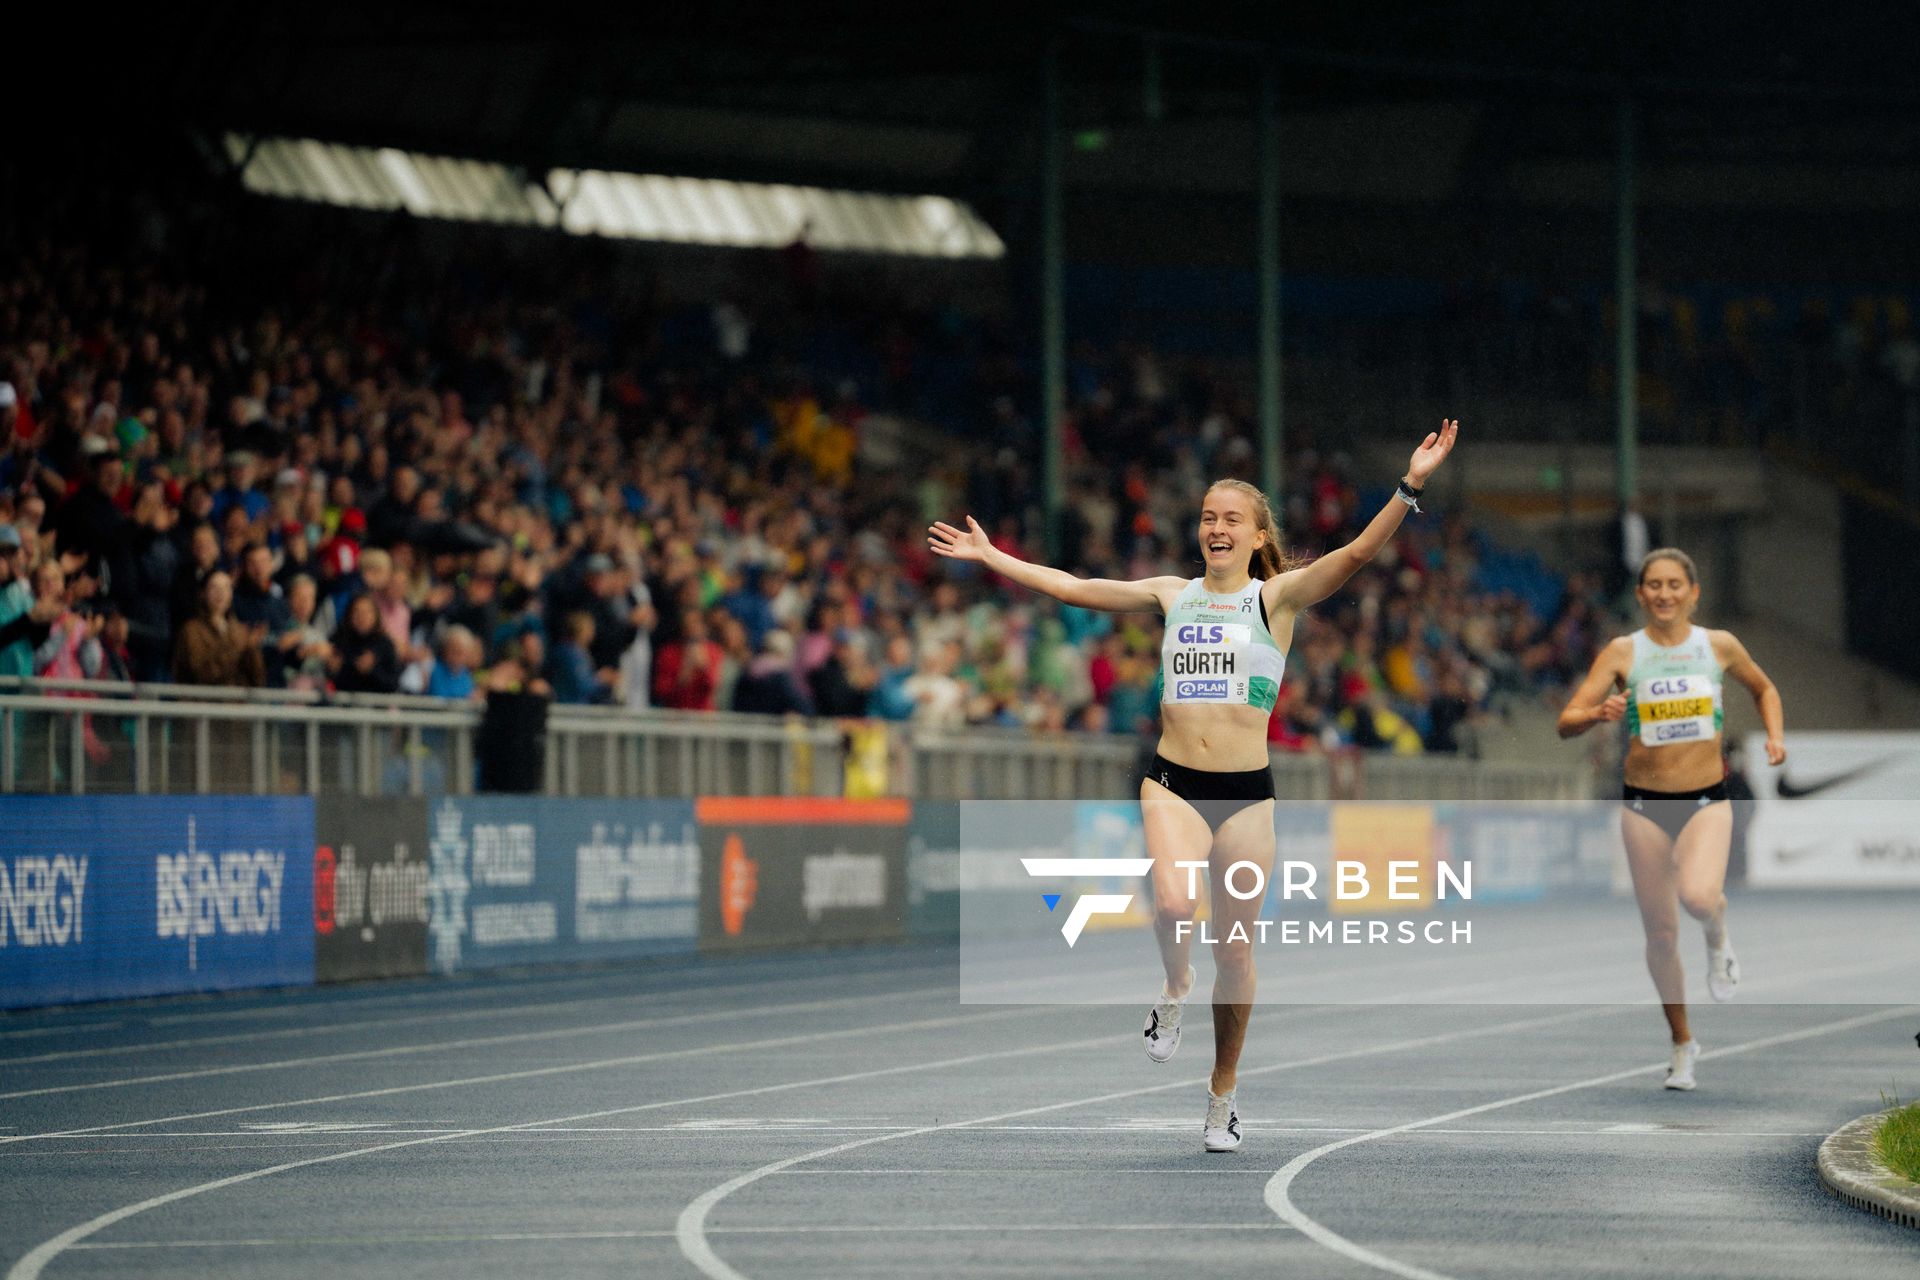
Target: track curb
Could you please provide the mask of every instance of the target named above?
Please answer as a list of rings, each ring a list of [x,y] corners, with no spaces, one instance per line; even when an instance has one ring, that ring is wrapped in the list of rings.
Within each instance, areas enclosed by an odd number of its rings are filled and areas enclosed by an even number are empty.
[[[1873,1151],[1873,1136],[1886,1111],[1865,1115],[1841,1127],[1822,1142],[1817,1159],[1820,1177],[1832,1193],[1853,1206],[1907,1227],[1920,1229],[1920,1185],[1890,1171]]]

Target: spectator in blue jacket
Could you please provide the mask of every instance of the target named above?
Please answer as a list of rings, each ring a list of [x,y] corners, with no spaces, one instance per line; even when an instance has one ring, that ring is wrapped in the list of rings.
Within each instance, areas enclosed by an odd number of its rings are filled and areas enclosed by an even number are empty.
[[[612,678],[609,672],[596,672],[590,655],[595,631],[592,617],[583,610],[568,614],[564,622],[561,642],[554,646],[546,661],[545,677],[552,686],[554,702],[561,704],[588,704],[606,701]]]

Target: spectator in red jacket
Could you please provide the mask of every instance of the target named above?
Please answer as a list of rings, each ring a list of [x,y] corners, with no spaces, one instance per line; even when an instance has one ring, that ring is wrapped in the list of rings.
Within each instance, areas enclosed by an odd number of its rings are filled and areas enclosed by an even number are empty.
[[[357,573],[360,567],[361,541],[366,529],[366,516],[357,508],[348,508],[341,513],[337,532],[321,546],[319,557],[322,580],[330,587],[338,580]]]
[[[653,683],[654,704],[661,707],[690,710],[714,710],[722,656],[719,645],[710,639],[706,618],[697,610],[690,609],[683,612],[680,639],[663,647],[656,658]]]

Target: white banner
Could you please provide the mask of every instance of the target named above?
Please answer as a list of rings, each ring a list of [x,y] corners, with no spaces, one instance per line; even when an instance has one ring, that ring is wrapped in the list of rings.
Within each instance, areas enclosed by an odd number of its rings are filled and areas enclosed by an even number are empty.
[[[1920,733],[1788,733],[1789,759],[1777,769],[1766,762],[1763,733],[1749,734],[1745,742],[1746,772],[1756,798],[1748,838],[1748,881],[1753,884],[1822,887],[1920,886]]]

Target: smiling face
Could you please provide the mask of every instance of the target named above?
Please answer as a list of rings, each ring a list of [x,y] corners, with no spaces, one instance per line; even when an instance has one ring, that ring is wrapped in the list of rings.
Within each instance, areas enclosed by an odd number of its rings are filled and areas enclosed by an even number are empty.
[[[1254,551],[1268,542],[1268,534],[1260,525],[1254,505],[1244,494],[1228,488],[1214,488],[1205,495],[1198,531],[1203,560],[1209,573],[1217,577],[1228,578],[1247,573]]]
[[[1684,621],[1691,616],[1699,598],[1700,588],[1684,564],[1671,558],[1662,557],[1649,561],[1644,568],[1635,594],[1650,620],[1658,624],[1665,624]]]

